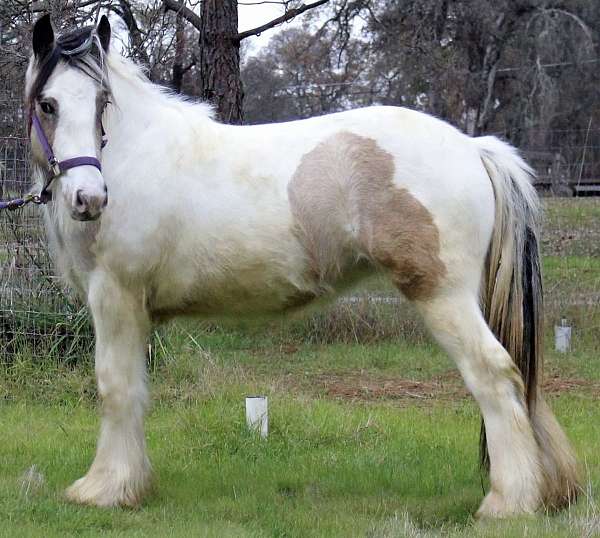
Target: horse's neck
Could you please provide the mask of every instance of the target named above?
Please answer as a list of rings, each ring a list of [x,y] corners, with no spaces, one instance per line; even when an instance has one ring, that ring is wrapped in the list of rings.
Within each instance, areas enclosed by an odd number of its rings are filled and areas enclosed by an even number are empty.
[[[135,153],[137,149],[145,150],[148,148],[136,148],[136,141],[146,129],[156,130],[155,150],[160,151],[161,145],[177,143],[177,138],[186,138],[191,130],[210,130],[215,124],[206,105],[194,105],[185,102],[175,96],[168,95],[151,83],[142,79],[134,73],[127,73],[128,64],[124,63],[110,75],[114,103],[106,125],[109,142],[111,137],[118,141],[118,146],[124,152]]]
[[[129,150],[134,149],[135,139],[142,131],[152,124],[154,119],[162,114],[164,106],[158,99],[152,99],[152,92],[145,88],[142,81],[133,81],[125,78],[118,72],[115,76],[111,76],[112,96],[113,105],[109,106],[106,127],[110,143],[111,139],[118,140],[120,145],[126,142]]]

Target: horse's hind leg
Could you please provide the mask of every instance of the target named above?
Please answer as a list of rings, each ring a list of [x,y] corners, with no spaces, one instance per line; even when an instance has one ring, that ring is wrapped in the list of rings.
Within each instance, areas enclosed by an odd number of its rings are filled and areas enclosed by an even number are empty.
[[[100,506],[137,505],[150,484],[151,469],[146,455],[143,419],[147,398],[145,363],[145,347],[150,326],[142,301],[118,285],[106,273],[97,273],[92,276],[89,293],[89,303],[94,321],[96,336],[96,353],[95,366],[99,393],[102,399],[102,421],[95,459],[87,474],[72,485],[67,491],[68,498],[76,502]]]
[[[433,299],[417,303],[429,329],[455,361],[469,389],[479,404],[484,419],[490,463],[491,490],[484,500],[477,514],[479,516],[501,517],[521,513],[531,513],[540,507],[542,500],[543,473],[538,450],[526,408],[523,383],[520,373],[509,355],[496,339],[483,319],[475,293],[471,291],[439,290]]]

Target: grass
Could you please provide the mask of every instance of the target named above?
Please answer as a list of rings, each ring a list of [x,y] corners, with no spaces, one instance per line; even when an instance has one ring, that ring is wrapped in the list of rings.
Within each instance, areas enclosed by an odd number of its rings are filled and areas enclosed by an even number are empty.
[[[0,365],[0,537],[118,536],[313,537],[445,537],[600,536],[600,512],[596,506],[600,484],[600,330],[600,255],[587,243],[598,227],[599,201],[548,201],[546,230],[553,230],[551,240],[543,244],[546,294],[546,389],[551,403],[574,444],[584,468],[587,494],[567,512],[484,524],[471,519],[488,485],[477,467],[478,412],[449,360],[426,336],[417,318],[404,304],[341,304],[322,314],[259,326],[220,326],[180,321],[159,330],[153,341],[149,370],[154,404],[147,422],[149,453],[157,476],[154,492],[139,510],[106,510],[70,505],[62,497],[63,489],[87,470],[93,455],[98,428],[97,405],[91,357],[84,353],[77,362],[32,355],[25,346]],[[269,395],[271,432],[266,442],[245,431],[243,397],[257,393]],[[565,315],[574,325],[574,348],[567,356],[552,351],[553,325]],[[389,286],[376,277],[360,288],[362,293],[376,295],[389,293]]]
[[[25,360],[12,366],[13,383],[26,378],[35,382],[13,386],[9,400],[0,406],[0,437],[4,440],[0,456],[0,519],[6,521],[4,536],[402,536],[525,536],[594,536],[585,530],[599,524],[594,502],[600,483],[600,366],[596,349],[586,348],[566,357],[550,352],[548,358],[549,375],[599,384],[552,392],[551,402],[585,465],[590,497],[585,497],[570,511],[557,515],[490,524],[476,523],[471,517],[482,497],[482,478],[477,465],[478,410],[466,394],[402,394],[345,396],[328,392],[327,380],[342,380],[349,387],[359,375],[358,387],[370,380],[410,379],[417,383],[448,377],[453,370],[446,356],[430,344],[309,344],[292,350],[268,335],[261,339],[244,331],[212,329],[200,347],[189,326],[178,325],[163,335],[163,344],[178,356],[161,357],[150,374],[155,403],[147,423],[149,450],[157,477],[155,492],[140,510],[103,510],[69,505],[60,497],[64,488],[86,471],[94,450],[98,422],[91,364],[72,370],[64,366],[34,368]],[[260,393],[270,396],[270,435],[266,443],[245,431],[243,396]],[[34,465],[45,480],[33,480],[29,490],[22,476]],[[460,386],[459,379],[450,376],[446,382]]]
[[[587,256],[600,257],[600,198],[576,199],[555,199],[551,198],[544,200],[544,218],[542,240],[542,249],[545,255],[572,256]]]
[[[386,404],[349,407],[342,403],[272,397],[271,435],[266,443],[245,432],[241,402],[234,392],[196,406],[157,407],[148,419],[149,450],[158,474],[157,492],[139,511],[91,509],[64,504],[59,490],[86,469],[95,439],[95,412],[87,407],[46,407],[22,404],[3,409],[3,435],[10,432],[2,452],[2,467],[11,470],[0,480],[0,511],[10,526],[10,536],[121,535],[146,536],[364,536],[390,526],[402,513],[416,528],[456,535],[486,536],[490,526],[475,524],[470,517],[482,495],[474,441],[478,427],[478,415],[472,404],[461,405],[449,413],[444,408],[400,409]],[[589,449],[600,442],[600,430],[577,427],[580,422],[600,424],[599,406],[566,397],[557,407],[560,415],[569,417],[566,426],[590,468],[599,468],[598,452]],[[532,530],[550,528],[554,536],[573,536],[572,519],[584,518],[591,505],[584,500],[568,514],[524,522]],[[37,464],[45,482],[27,491],[21,477],[32,464]],[[522,536],[522,527],[511,522],[493,526],[501,536]],[[599,476],[590,476],[592,489],[599,487]],[[503,532],[514,527],[516,533]]]
[[[1,459],[0,506],[8,536],[122,536],[385,536],[403,536],[388,530],[407,521],[417,529],[449,536],[523,536],[523,524],[536,536],[550,529],[548,536],[574,536],[574,520],[591,525],[591,500],[584,499],[569,512],[557,516],[490,525],[475,524],[471,516],[481,498],[481,478],[476,462],[476,439],[479,423],[478,411],[468,401],[449,410],[439,405],[426,408],[399,408],[388,403],[351,405],[319,399],[310,400],[271,392],[271,433],[266,443],[246,432],[243,422],[242,386],[196,405],[157,406],[148,419],[149,450],[158,476],[156,492],[140,510],[104,510],[67,505],[60,497],[61,489],[86,470],[96,437],[94,409],[88,406],[45,406],[22,403],[1,407],[3,446]],[[600,442],[600,411],[597,401],[565,396],[554,404],[588,469],[591,489],[599,487],[600,454],[594,449]],[[34,464],[43,477],[28,488],[21,477]]]
[[[547,282],[552,285],[565,284],[565,279],[572,282],[575,281],[579,284],[583,284],[588,289],[600,290],[600,259],[591,257],[577,256],[546,256],[544,259],[543,268]]]
[[[566,226],[573,228],[581,229],[594,228],[600,220],[600,204],[597,198],[581,198],[577,200],[566,198],[548,198],[543,200],[543,205],[546,228],[552,229],[557,227]]]

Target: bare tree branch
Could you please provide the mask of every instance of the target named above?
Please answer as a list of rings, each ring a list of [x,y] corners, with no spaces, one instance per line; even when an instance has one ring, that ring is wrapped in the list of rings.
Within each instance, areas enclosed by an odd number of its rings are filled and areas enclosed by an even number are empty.
[[[248,37],[258,35],[265,31],[285,22],[289,21],[308,10],[321,6],[329,2],[329,0],[319,0],[310,4],[303,4],[297,8],[290,9],[283,15],[259,27],[239,33],[235,39],[238,43],[239,42]]]
[[[50,11],[51,7],[51,3],[48,1],[44,2],[39,1],[33,2],[24,9],[32,13],[39,13],[46,12]],[[77,9],[95,4],[100,4],[99,0],[86,0],[81,2],[72,2],[70,5],[66,5],[64,9],[67,10],[73,9]]]
[[[150,59],[144,45],[144,38],[141,30],[137,22],[131,5],[128,0],[119,0],[119,9],[114,6],[112,7],[113,11],[120,15],[128,30],[132,45],[134,50],[133,52],[143,61],[146,66],[150,66]]]
[[[257,35],[267,30],[286,22],[307,11],[325,4],[331,0],[318,0],[310,4],[303,4],[296,8],[287,10],[284,14],[259,27],[239,33],[233,37],[233,40],[238,43],[249,37]],[[163,0],[163,4],[165,11],[171,10],[179,14],[199,31],[201,27],[201,17],[178,0]],[[273,2],[287,6],[287,1]]]
[[[200,16],[180,2],[176,0],[163,0],[163,4],[165,11],[172,10],[179,14],[193,26],[200,31],[201,25],[201,20]]]
[[[248,2],[240,1],[237,2],[238,5],[242,5],[249,6],[267,4],[274,4],[283,5],[287,7],[291,0],[258,0],[253,2],[251,1]]]
[[[541,9],[539,14],[544,15],[549,15],[556,14],[571,19],[582,30],[586,37],[590,42],[593,42],[593,37],[592,32],[588,25],[579,17],[574,13],[565,9],[550,7]]]

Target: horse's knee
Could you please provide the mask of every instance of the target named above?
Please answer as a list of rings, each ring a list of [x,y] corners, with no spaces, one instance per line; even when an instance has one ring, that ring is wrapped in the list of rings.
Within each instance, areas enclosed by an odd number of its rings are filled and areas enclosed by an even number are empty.
[[[96,371],[98,391],[103,403],[104,412],[112,413],[119,413],[139,406],[142,411],[147,407],[149,398],[148,391],[143,376],[136,380],[130,380],[123,376],[109,367],[98,367]]]

